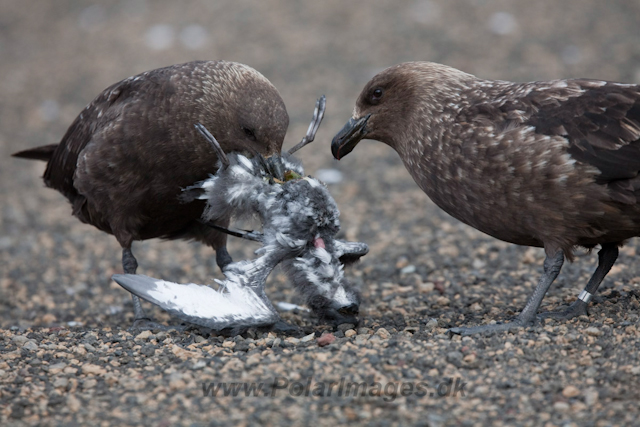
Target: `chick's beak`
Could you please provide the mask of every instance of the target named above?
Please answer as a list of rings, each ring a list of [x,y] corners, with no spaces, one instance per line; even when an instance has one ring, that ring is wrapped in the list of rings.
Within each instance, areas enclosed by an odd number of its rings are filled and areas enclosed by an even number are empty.
[[[337,326],[341,324],[348,323],[356,325],[359,323],[358,315],[359,313],[359,306],[355,303],[348,306],[339,308],[340,309],[330,308],[322,313],[322,320],[327,323]]]
[[[315,295],[306,303],[319,318],[321,322],[335,326],[345,323],[358,324],[359,304],[359,299],[345,305],[335,304],[323,296],[319,295]]]
[[[358,119],[351,118],[345,125],[336,135],[333,139],[331,145],[332,153],[335,159],[339,160],[352,151],[361,139],[367,134],[367,130],[366,126],[371,114],[369,114]]]

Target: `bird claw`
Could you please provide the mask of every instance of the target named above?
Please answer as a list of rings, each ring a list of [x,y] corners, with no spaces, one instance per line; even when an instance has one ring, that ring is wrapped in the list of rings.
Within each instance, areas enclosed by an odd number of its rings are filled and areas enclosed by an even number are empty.
[[[587,310],[587,303],[580,300],[576,300],[566,309],[561,311],[545,312],[538,314],[533,320],[523,320],[517,317],[514,321],[506,323],[499,323],[487,325],[482,325],[470,327],[457,327],[449,329],[449,336],[458,335],[467,336],[476,334],[491,333],[496,333],[508,331],[519,328],[533,326],[540,323],[544,323],[544,319],[567,320],[584,315],[588,315]]]
[[[516,318],[515,320],[505,323],[500,323],[467,327],[460,327],[450,328],[448,331],[450,338],[454,335],[468,336],[472,335],[483,334],[491,335],[497,333],[505,332],[529,326],[533,326],[533,322],[526,322]]]
[[[569,320],[583,315],[588,316],[587,307],[587,303],[581,300],[576,300],[568,307],[564,310],[558,311],[553,311],[540,313],[538,316],[541,319],[545,319],[549,318],[557,320]]]

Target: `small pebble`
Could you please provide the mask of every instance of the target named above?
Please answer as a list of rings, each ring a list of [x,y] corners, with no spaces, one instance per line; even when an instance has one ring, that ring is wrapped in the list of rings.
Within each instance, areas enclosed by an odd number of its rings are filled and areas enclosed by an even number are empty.
[[[91,389],[95,387],[97,384],[97,380],[94,378],[90,378],[85,380],[82,382],[82,388],[85,390]]]
[[[69,408],[70,412],[75,413],[79,411],[82,405],[80,401],[73,395],[68,395],[66,401],[67,399],[67,407]]]
[[[576,387],[572,385],[568,385],[563,389],[562,394],[564,397],[569,398],[575,397],[579,395],[580,395],[580,390]]]
[[[585,329],[586,334],[592,336],[600,336],[602,335],[602,331],[595,327],[589,327]]]
[[[322,336],[317,339],[317,342],[318,346],[323,347],[328,345],[334,342],[336,338],[332,333],[324,333]]]
[[[428,293],[432,292],[435,288],[435,284],[432,282],[424,282],[426,283],[421,283],[419,286],[419,291],[422,293]]]
[[[84,364],[81,369],[83,374],[104,375],[107,371],[103,367],[93,364]]]
[[[315,334],[313,333],[310,334],[300,339],[300,342],[308,342],[314,339],[315,339]]]
[[[338,325],[337,329],[340,331],[342,331],[343,333],[347,330],[356,328],[354,327],[356,326],[350,323],[344,323],[339,325]]]
[[[568,411],[570,407],[568,403],[560,401],[554,403],[553,408],[555,410],[563,413]]]
[[[29,340],[24,344],[22,348],[26,350],[32,351],[36,351],[38,348],[38,346],[36,342],[32,340]]]
[[[457,367],[461,367],[463,358],[463,354],[459,351],[453,351],[447,353],[446,358],[447,361]]]
[[[402,268],[400,272],[400,273],[404,275],[409,274],[415,273],[417,269],[415,265],[409,265],[407,266]]]
[[[69,382],[69,380],[65,377],[57,377],[53,382],[53,387],[56,388],[66,388]]]
[[[599,398],[599,393],[596,389],[590,388],[586,389],[583,393],[585,399],[585,403],[589,406],[593,406],[594,405],[598,402]]]
[[[138,341],[139,340],[146,340],[153,335],[151,331],[147,330],[143,331],[134,338],[134,340]]]
[[[402,256],[397,259],[395,267],[398,269],[401,269],[405,267],[409,264],[409,261],[407,257]]]
[[[28,340],[29,339],[25,336],[17,335],[12,337],[11,341],[17,345],[20,346],[24,345]]]
[[[261,354],[255,353],[253,354],[247,358],[246,363],[247,366],[249,367],[259,365],[262,359],[260,355]]]
[[[366,343],[369,339],[369,335],[356,335],[355,339],[355,343],[358,345],[362,345]]]
[[[384,328],[380,328],[376,331],[376,335],[385,340],[390,338],[391,336],[391,334]]]
[[[191,369],[194,370],[200,370],[206,367],[206,362],[203,360],[198,360],[193,364]]]
[[[61,372],[62,372],[63,369],[67,367],[67,364],[63,362],[59,362],[61,363],[54,363],[53,365],[49,365],[49,375],[55,375]]]
[[[438,320],[433,318],[432,318],[426,323],[425,328],[430,331],[434,330],[438,325]]]

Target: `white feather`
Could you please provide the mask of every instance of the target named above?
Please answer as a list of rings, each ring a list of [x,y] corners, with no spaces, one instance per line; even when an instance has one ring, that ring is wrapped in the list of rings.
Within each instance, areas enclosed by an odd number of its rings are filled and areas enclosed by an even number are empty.
[[[240,164],[241,163],[249,172],[253,172],[253,165],[251,161],[247,158],[245,156],[239,155],[238,154],[237,158]]]
[[[114,280],[137,295],[158,305],[165,310],[180,313],[191,318],[199,318],[210,323],[242,323],[268,321],[274,317],[274,312],[254,291],[252,287],[242,285],[229,278],[221,283],[222,287],[220,291],[207,286],[198,285],[193,283],[182,284],[156,279],[142,275],[126,275],[113,275]]]
[[[348,297],[348,296],[343,286],[340,286],[336,291],[334,295],[333,296],[333,300],[343,306],[346,306],[354,302]]]

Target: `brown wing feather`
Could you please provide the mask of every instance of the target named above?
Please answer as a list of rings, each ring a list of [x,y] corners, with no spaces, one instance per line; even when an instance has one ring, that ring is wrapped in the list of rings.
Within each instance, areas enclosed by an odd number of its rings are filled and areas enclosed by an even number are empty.
[[[600,172],[598,182],[603,184],[618,180],[635,178],[640,170],[640,87],[633,85],[620,85],[613,83],[598,85],[589,80],[573,80],[584,92],[577,96],[565,99],[554,105],[542,106],[542,98],[552,96],[549,90],[531,92],[527,98],[535,111],[524,124],[534,126],[538,134],[565,136],[570,144],[568,151],[577,161],[595,166]]]
[[[144,86],[149,85],[151,81],[147,79],[136,80],[129,78],[107,88],[90,103],[80,114],[70,126],[53,153],[44,174],[44,180],[47,186],[58,190],[73,202],[79,195],[73,184],[73,180],[76,169],[77,161],[80,154],[93,138],[94,134],[107,124],[115,119],[120,113],[120,109],[113,108],[116,103],[121,104],[125,100],[135,95]]]
[[[522,126],[532,126],[538,134],[566,138],[569,143],[567,151],[576,161],[598,168],[597,184],[608,186],[610,196],[615,201],[627,204],[636,204],[640,199],[640,86],[584,79],[520,84],[516,91],[512,85],[497,85],[492,100],[476,104],[470,110],[475,120],[484,120],[504,131]]]

